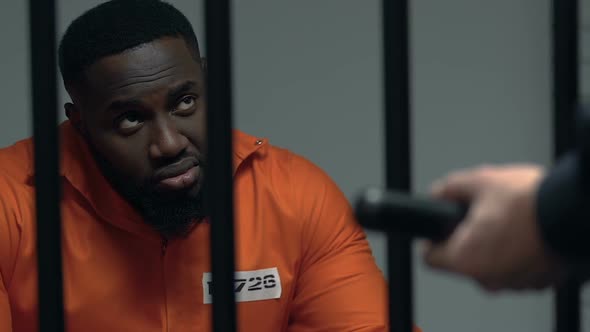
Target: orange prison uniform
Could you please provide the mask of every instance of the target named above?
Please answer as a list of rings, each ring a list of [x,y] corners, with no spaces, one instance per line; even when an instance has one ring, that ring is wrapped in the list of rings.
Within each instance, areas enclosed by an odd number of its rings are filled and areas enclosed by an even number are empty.
[[[385,281],[374,261],[363,231],[358,227],[345,197],[324,172],[301,157],[235,130],[234,139],[234,158],[236,257],[237,280],[236,291],[239,330],[262,332],[292,331],[386,331],[387,319]],[[211,306],[206,299],[210,286],[205,275],[210,271],[209,222],[198,223],[186,237],[173,239],[166,243],[159,234],[144,223],[141,217],[107,182],[95,164],[87,146],[67,120],[61,125],[63,197],[62,203],[64,292],[66,326],[69,331],[209,331],[211,327]],[[0,151],[0,331],[34,331],[37,327],[37,285],[32,140],[28,138]]]

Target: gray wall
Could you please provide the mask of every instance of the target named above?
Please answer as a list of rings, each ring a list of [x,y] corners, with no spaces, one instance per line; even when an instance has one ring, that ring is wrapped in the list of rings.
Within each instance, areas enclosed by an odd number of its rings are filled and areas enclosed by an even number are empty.
[[[30,133],[29,125],[30,97],[28,58],[28,22],[26,18],[26,1],[16,1],[9,3],[4,1],[0,5],[0,38],[3,42],[2,52],[0,54],[0,99],[2,103],[2,109],[0,113],[0,146],[4,146]]]
[[[384,170],[382,154],[381,53],[379,1],[300,1],[296,2],[262,1],[240,2],[236,10],[237,73],[237,126],[269,137],[276,143],[290,148],[308,157],[328,171],[350,197],[366,184],[382,183]],[[414,113],[414,184],[417,191],[424,191],[430,181],[453,168],[473,165],[483,161],[494,162],[521,160],[548,163],[550,158],[549,12],[549,3],[536,0],[503,0],[476,2],[467,0],[427,1],[413,1]],[[487,296],[465,281],[435,273],[423,267],[417,258],[416,279],[417,322],[427,331],[550,331],[551,313],[550,298],[545,294],[518,296]],[[379,265],[385,267],[384,240],[372,233],[371,240]]]
[[[351,199],[359,189],[369,184],[381,184],[384,178],[382,134],[381,40],[379,0],[305,0],[293,1],[251,0],[234,2],[236,126],[250,133],[270,138],[275,144],[286,147],[309,158],[328,172]],[[414,140],[413,181],[416,192],[425,192],[430,182],[452,169],[487,162],[528,161],[549,165],[551,141],[550,106],[549,0],[450,0],[442,1],[414,0],[412,4]],[[468,281],[432,271],[424,267],[416,253],[416,322],[427,331],[527,331],[534,332],[551,331],[552,312],[550,293],[486,295]],[[26,1],[5,1],[0,4],[0,35],[7,46],[0,55],[0,95],[4,109],[0,116],[0,147],[30,134]],[[102,1],[82,1],[62,0],[60,8],[60,33],[73,18],[89,7]],[[203,38],[200,1],[172,0],[194,22],[199,37]],[[371,232],[370,239],[378,264],[385,270],[384,238]]]
[[[414,103],[415,109],[414,140],[414,185],[419,192],[425,190],[431,180],[449,170],[489,162],[527,161],[548,164],[550,160],[550,78],[549,1],[522,0],[471,1],[467,0],[427,1],[414,1]],[[547,294],[488,296],[463,280],[434,273],[420,266],[417,270],[417,319],[430,331],[550,331],[552,318],[551,302]]]

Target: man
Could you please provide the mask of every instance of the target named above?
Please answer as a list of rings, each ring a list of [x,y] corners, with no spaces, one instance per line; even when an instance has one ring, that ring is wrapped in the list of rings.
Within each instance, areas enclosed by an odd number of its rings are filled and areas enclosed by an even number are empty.
[[[569,276],[582,280],[588,276],[590,249],[588,239],[590,235],[590,114],[588,109],[581,108],[579,114],[579,148],[567,155],[548,173],[538,165],[520,165],[490,166],[456,172],[436,182],[433,187],[433,196],[442,199],[469,203],[471,207],[465,219],[446,241],[429,245],[425,253],[425,261],[433,267],[470,277],[489,291],[508,289],[520,290],[544,288],[559,283]]]
[[[59,55],[61,74],[72,101],[64,106],[69,120],[61,124],[63,197],[62,201],[64,289],[66,325],[70,331],[210,331],[211,325],[209,222],[202,206],[202,184],[207,172],[205,63],[200,56],[197,40],[187,19],[169,4],[155,0],[111,0],[92,9],[71,23],[60,44]],[[352,211],[344,196],[326,174],[303,158],[260,139],[235,130],[234,135],[234,182],[236,202],[236,293],[239,331],[387,331],[386,284],[374,261],[364,233],[355,222]],[[0,331],[32,331],[37,328],[36,263],[32,141],[28,139],[0,151]]]

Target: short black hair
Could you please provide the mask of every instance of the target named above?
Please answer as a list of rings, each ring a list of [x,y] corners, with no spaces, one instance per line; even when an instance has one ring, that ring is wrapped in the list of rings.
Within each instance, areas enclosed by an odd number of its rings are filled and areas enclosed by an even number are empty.
[[[170,4],[160,0],[112,0],[101,4],[89,10],[73,21],[67,29],[60,43],[58,52],[59,66],[63,80],[66,85],[80,78],[84,70],[103,57],[118,54],[146,43],[165,37],[182,37],[198,61],[200,54],[197,38],[189,21],[180,11]]]

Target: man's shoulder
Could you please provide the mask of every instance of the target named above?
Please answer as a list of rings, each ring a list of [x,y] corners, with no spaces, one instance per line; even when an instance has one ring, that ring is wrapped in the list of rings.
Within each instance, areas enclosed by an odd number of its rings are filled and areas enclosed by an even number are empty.
[[[347,200],[337,184],[327,172],[309,158],[288,148],[272,144],[265,138],[258,150],[245,160],[241,171],[251,174],[265,188],[272,188],[271,192],[275,199],[282,201],[284,206],[300,213],[311,212],[316,207],[322,205],[325,200],[329,201],[332,209],[338,210],[348,206]]]
[[[19,141],[9,146],[0,149],[0,171],[4,176],[9,177],[19,183],[25,183],[31,174],[34,166],[33,151],[33,145],[32,138],[28,138]]]
[[[8,206],[15,207],[21,206],[25,201],[31,204],[34,193],[34,189],[30,182],[33,168],[34,167],[32,138],[24,139],[4,148],[0,148],[0,200],[2,200],[5,208]]]
[[[259,140],[260,148],[249,156],[252,160],[251,165],[257,170],[268,176],[272,176],[282,180],[290,179],[293,181],[303,180],[309,177],[326,176],[325,172],[318,166],[308,158],[301,154],[290,149],[292,148],[276,145],[267,138],[262,138]]]

